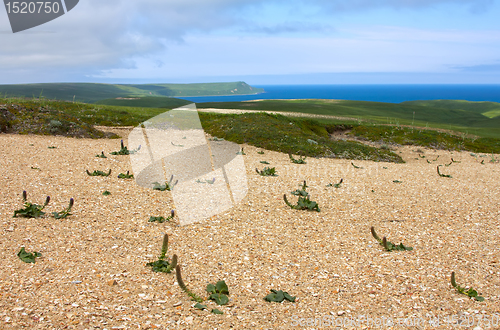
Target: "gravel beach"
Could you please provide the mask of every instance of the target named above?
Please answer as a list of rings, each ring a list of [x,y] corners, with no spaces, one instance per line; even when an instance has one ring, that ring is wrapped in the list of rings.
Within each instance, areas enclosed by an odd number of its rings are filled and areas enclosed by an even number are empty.
[[[307,164],[293,164],[286,154],[244,146],[248,188],[247,196],[231,209],[202,222],[181,226],[176,222],[148,223],[149,216],[167,216],[175,206],[169,192],[142,188],[131,179],[118,179],[117,174],[131,169],[129,157],[108,154],[119,149],[119,140],[103,139],[95,140],[47,136],[0,134],[3,149],[0,161],[1,192],[0,211],[0,259],[0,329],[334,329],[500,329],[500,163],[490,162],[490,155],[472,155],[468,152],[453,152],[408,146],[393,148],[407,163],[401,164],[307,158]],[[229,288],[229,304],[219,307],[213,301],[205,300],[208,310],[199,310],[178,285],[174,274],[155,273],[145,264],[159,257],[164,232],[170,237],[168,257],[178,254],[185,284],[192,291],[207,299],[206,285],[224,279]],[[320,212],[292,210],[283,202],[283,193],[293,203],[298,199],[289,192],[298,189],[305,179],[311,199],[319,204]],[[22,208],[22,190],[27,190],[27,201],[41,205],[49,194],[51,199],[42,218],[13,218],[14,211]],[[413,247],[411,251],[385,251],[371,235],[370,226],[393,243]],[[482,303],[457,292],[450,284],[451,271],[456,273],[457,283],[463,287],[472,286],[485,299]],[[271,289],[282,290],[297,298],[296,302],[277,303],[263,301]],[[17,255],[23,245],[28,252],[38,251],[43,255],[34,264],[22,262]],[[71,197],[75,200],[71,216],[56,220],[50,213],[66,208]],[[254,170],[265,166],[276,167],[277,177],[262,177]],[[87,170],[113,171],[109,177],[90,177]],[[435,170],[438,164],[442,173],[452,177],[440,177]],[[224,315],[215,315],[209,311],[218,308]],[[338,189],[328,185],[344,181]],[[107,158],[96,158],[103,150]],[[112,195],[103,196],[105,189]]]

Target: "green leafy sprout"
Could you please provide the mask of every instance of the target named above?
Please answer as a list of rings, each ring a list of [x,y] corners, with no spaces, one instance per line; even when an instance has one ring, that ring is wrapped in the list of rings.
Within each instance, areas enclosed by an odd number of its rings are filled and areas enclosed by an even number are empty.
[[[117,176],[119,177],[117,178],[126,179],[134,178],[134,175],[133,174],[129,174],[129,171],[126,172],[128,173],[121,173]]]
[[[341,178],[339,182],[334,184],[330,183],[327,185],[325,186],[327,187],[331,187],[340,188],[342,183],[343,183],[343,178]]]
[[[277,176],[275,167],[271,168],[267,167],[264,167],[264,169],[260,171],[256,168],[256,172],[260,175],[263,176]]]
[[[351,164],[354,168],[358,169],[362,169],[364,167],[356,166],[352,161]]]
[[[235,154],[240,155],[246,155],[245,151],[244,153],[244,148],[242,148],[241,151],[240,151]]]
[[[130,153],[130,152],[126,146],[125,147],[122,139],[121,141],[121,149],[118,151],[112,152],[109,154],[116,155],[129,155]]]
[[[221,280],[216,283],[216,285],[210,284],[207,285],[206,290],[210,295],[208,299],[213,300],[219,305],[226,305],[229,301],[229,299],[227,295],[229,295],[228,287],[225,282],[226,281]]]
[[[166,221],[169,221],[174,218],[175,214],[175,211],[173,210],[171,210],[171,215],[166,218],[165,218],[161,216],[156,217],[152,216],[150,218],[148,221],[149,222],[157,222],[162,223]]]
[[[198,183],[202,183],[202,184],[206,183],[210,184],[214,184],[215,180],[215,176],[212,180],[202,180],[198,179],[194,182]]]
[[[440,173],[440,169],[439,168],[443,165],[438,165],[437,168],[437,172],[440,177],[444,177],[451,178],[453,177],[450,175],[448,175]]]
[[[98,170],[94,170],[92,173],[88,170],[86,170],[86,173],[90,176],[102,176],[106,177],[110,175],[111,173],[111,169],[109,169],[108,173]]]
[[[182,279],[181,270],[180,265],[177,265],[176,268],[176,276],[177,282],[183,291],[184,291],[190,296],[192,300],[198,302],[198,303],[202,303],[203,301],[203,299],[198,296],[194,293],[189,290]]]
[[[400,251],[409,251],[413,250],[413,248],[404,246],[402,242],[398,245],[396,245],[388,241],[387,240],[384,236],[381,240],[380,238],[376,233],[374,228],[372,225],[371,230],[372,235],[379,243],[379,244],[383,246],[385,250],[390,252],[391,251],[395,250]]]
[[[16,210],[13,217],[17,217],[17,216],[29,218],[37,218],[42,216],[46,213],[42,211],[46,206],[47,206],[50,201],[50,197],[48,195],[45,202],[43,205],[41,205],[33,204],[27,201],[27,192],[23,190],[22,196],[24,205],[23,209]]]
[[[310,200],[309,194],[306,190],[307,187],[306,182],[305,180],[301,188],[291,192],[292,195],[298,196],[298,201],[296,205],[292,205],[287,199],[286,194],[283,195],[284,200],[285,202],[290,208],[298,210],[304,210],[315,211],[320,212],[319,205],[315,202]]]
[[[18,255],[19,259],[26,263],[35,263],[35,258],[43,256],[42,255],[42,254],[38,252],[28,253],[30,252],[25,251],[25,247],[22,247],[20,251],[19,251],[17,255]]]
[[[455,280],[455,272],[452,272],[451,275],[451,283],[454,288],[460,293],[468,296],[475,299],[477,301],[484,301],[484,297],[479,296],[476,290],[475,290],[471,287],[467,289],[462,287],[458,286]]]
[[[152,271],[157,272],[170,273],[177,265],[177,256],[178,255],[174,254],[170,263],[167,259],[166,255],[168,251],[168,234],[165,234],[163,240],[161,254],[158,260],[153,262],[147,263],[146,266],[152,267]]]
[[[104,151],[103,150],[101,154],[98,154],[94,157],[102,158],[106,158],[108,157],[104,155]]]
[[[74,199],[72,198],[70,198],[69,204],[67,208],[66,208],[60,212],[54,212],[52,213],[55,218],[57,219],[61,219],[65,218],[70,215],[71,215],[71,209],[74,203]]]
[[[271,289],[271,293],[267,295],[264,299],[265,300],[269,302],[276,302],[280,303],[284,301],[285,300],[287,300],[291,302],[295,302],[296,298],[296,297],[289,295],[288,292],[285,292],[281,290],[277,291],[278,290]]]
[[[112,195],[110,194],[112,193],[107,190],[106,190],[101,194],[105,196]]]
[[[291,153],[290,152],[289,157],[292,163],[299,164],[306,164],[306,160],[305,162],[306,157],[298,156],[301,157],[297,159],[293,157]]]
[[[176,182],[172,184],[173,179],[173,175],[172,175],[169,181],[162,184],[155,182],[153,184],[153,190],[166,191],[164,190],[170,191],[172,190],[174,186],[178,183],[178,180],[174,181]]]

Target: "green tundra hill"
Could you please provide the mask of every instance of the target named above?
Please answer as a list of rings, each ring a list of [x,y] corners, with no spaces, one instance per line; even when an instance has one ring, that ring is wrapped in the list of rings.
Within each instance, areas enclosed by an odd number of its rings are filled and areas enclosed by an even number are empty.
[[[469,135],[475,135],[485,137],[500,137],[500,116],[494,116],[495,112],[500,110],[500,104],[492,102],[472,102],[448,100],[439,102],[435,101],[417,101],[398,103],[340,100],[326,100],[311,99],[307,100],[269,100],[234,102],[219,102],[197,103],[197,108],[239,109],[286,112],[295,112],[319,115],[325,115],[354,118],[360,121],[391,125],[403,125],[452,130]]]
[[[112,84],[90,83],[50,83],[28,84],[0,85],[0,96],[9,97],[26,97],[30,98],[37,97],[43,97],[47,99],[93,103],[103,100],[122,98],[161,97],[175,97],[227,95],[238,95],[257,94],[265,91],[260,88],[255,88],[241,81],[239,82],[215,83],[180,84]]]
[[[200,120],[205,131],[213,136],[238,143],[245,143],[261,148],[310,157],[327,157],[396,162],[404,161],[391,148],[396,145],[409,145],[451,150],[466,150],[491,155],[489,162],[499,162],[500,145],[500,138],[471,136],[450,131],[443,132],[414,125],[402,126],[397,120],[391,124],[379,124],[373,121],[351,119],[339,117],[326,119],[298,118],[256,111],[251,113],[241,114],[226,114],[199,112]],[[168,110],[168,108],[132,107],[93,104],[32,98],[0,98],[0,133],[59,135],[71,137],[89,137],[93,138],[118,137],[98,130],[95,126],[136,126],[145,121]],[[331,134],[343,133],[344,139],[332,139]],[[380,147],[365,144],[360,141],[371,141]],[[309,107],[315,106],[312,102]]]

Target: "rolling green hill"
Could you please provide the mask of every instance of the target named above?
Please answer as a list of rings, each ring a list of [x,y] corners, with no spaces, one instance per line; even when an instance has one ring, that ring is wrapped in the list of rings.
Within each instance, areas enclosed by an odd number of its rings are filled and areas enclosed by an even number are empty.
[[[489,118],[494,118],[500,116],[500,103],[483,101],[481,102],[476,102],[461,100],[432,100],[428,101],[412,101],[402,102],[402,104],[415,105],[457,110],[462,110],[479,113]]]
[[[405,127],[398,124],[388,125],[379,125],[372,123],[351,121],[343,119],[324,119],[318,120],[280,116],[256,111],[248,114],[224,114],[199,112],[200,120],[206,132],[214,136],[239,143],[246,143],[262,148],[288,153],[300,154],[311,157],[315,156],[401,162],[401,158],[389,150],[388,145],[395,144],[410,145],[452,150],[467,150],[484,153],[500,153],[500,139],[488,137],[470,137],[432,130],[422,129],[415,126]],[[108,135],[97,130],[92,126],[136,126],[140,123],[166,111],[166,108],[139,107],[130,107],[107,105],[100,105],[32,98],[0,98],[0,133],[41,134],[99,138]],[[330,133],[343,132],[347,135],[379,143],[380,148],[364,145],[358,142],[330,139]],[[492,161],[499,162],[492,154]],[[318,143],[309,143],[311,139]]]
[[[135,84],[137,85],[117,84],[79,83],[53,83],[31,84],[0,85],[0,96],[11,97],[26,97],[30,98],[43,96],[48,99],[94,103],[101,100],[119,98],[126,98],[149,97],[153,96],[162,97],[229,95],[257,94],[263,92],[263,89],[253,87],[243,82],[229,82],[227,83],[209,83],[187,84]]]
[[[356,118],[382,124],[410,125],[454,130],[486,137],[500,137],[500,116],[490,118],[483,114],[484,111],[498,111],[491,105],[481,105],[481,110],[472,105],[468,108],[443,108],[438,102],[434,106],[431,101],[405,102],[398,104],[377,102],[338,100],[261,100],[263,101],[198,103],[197,108],[242,109],[272,111],[295,112]],[[500,109],[500,103],[486,102],[496,104]]]
[[[165,97],[161,97],[145,96],[147,97],[127,98],[114,98],[101,100],[94,103],[99,104],[117,106],[133,107],[156,108],[163,108],[170,109],[180,107],[193,102],[177,98]]]

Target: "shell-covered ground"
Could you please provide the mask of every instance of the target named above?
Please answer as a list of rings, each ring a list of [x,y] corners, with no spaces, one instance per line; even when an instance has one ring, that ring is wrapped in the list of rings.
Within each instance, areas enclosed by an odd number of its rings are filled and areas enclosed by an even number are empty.
[[[0,258],[0,329],[316,329],[321,328],[384,329],[500,329],[500,162],[490,162],[492,156],[404,147],[394,148],[405,160],[405,164],[306,158],[307,164],[293,164],[286,154],[244,146],[244,157],[249,190],[244,200],[226,212],[195,224],[180,227],[175,221],[162,223],[147,222],[150,216],[167,216],[175,206],[169,192],[138,187],[133,180],[119,179],[117,174],[131,169],[129,157],[108,154],[119,149],[119,140],[98,140],[45,136],[0,134],[2,153],[0,161],[0,235]],[[170,240],[168,255],[178,254],[184,280],[189,289],[207,299],[206,285],[223,279],[229,287],[229,304],[219,307],[213,301],[205,300],[206,310],[198,310],[176,282],[175,274],[154,273],[146,264],[159,256],[164,233],[168,233]],[[319,204],[320,212],[293,210],[283,203],[283,193],[293,204],[298,198],[289,193],[297,189],[305,179],[311,199]],[[28,201],[42,205],[47,195],[52,198],[41,218],[13,218],[14,211],[22,208],[22,190],[27,190]],[[393,243],[413,247],[411,251],[385,251],[371,235],[370,226]],[[459,293],[449,284],[452,270],[461,287],[473,287],[485,300],[481,302]],[[295,302],[267,302],[263,299],[272,289],[282,290],[297,298]],[[23,263],[17,255],[21,248],[43,254],[33,263]],[[71,216],[57,220],[50,214],[66,207],[71,197],[75,200]],[[259,176],[254,169],[275,166],[278,177]],[[113,171],[109,177],[90,177],[87,170]],[[435,170],[438,164],[442,173],[452,177],[440,177]],[[327,185],[339,182],[342,177],[343,181],[339,188]],[[94,157],[102,151],[107,155],[106,159]],[[219,309],[224,315],[210,313],[213,308]]]

